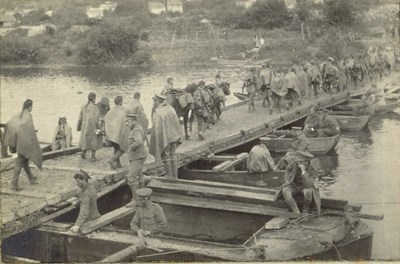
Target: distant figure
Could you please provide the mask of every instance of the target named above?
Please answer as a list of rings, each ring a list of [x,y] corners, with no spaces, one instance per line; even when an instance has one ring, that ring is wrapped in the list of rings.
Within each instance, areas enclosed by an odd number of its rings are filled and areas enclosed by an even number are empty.
[[[141,104],[140,99],[141,95],[140,92],[135,92],[133,97],[133,101],[127,105],[126,109],[126,113],[129,114],[133,114],[137,115],[136,121],[143,129],[145,133],[145,137],[147,136],[148,130],[149,122],[144,110],[142,103]],[[147,139],[148,138],[143,139],[146,141]]]
[[[43,163],[42,153],[34,126],[31,113],[33,106],[33,100],[27,99],[24,103],[21,113],[13,117],[7,124],[7,128],[4,141],[4,145],[9,147],[12,153],[17,153],[17,157],[15,161],[13,176],[11,183],[11,190],[18,191],[24,190],[18,184],[19,176],[22,169],[23,168],[31,184],[37,184],[37,178],[33,175],[29,166],[29,159],[40,169],[42,168],[42,161]]]
[[[205,83],[204,81],[200,81],[196,89],[193,94],[194,105],[194,109],[193,112],[197,120],[198,136],[200,141],[205,139],[204,134],[205,130],[207,129],[209,120],[210,112],[209,104],[211,103],[211,97],[205,89]]]
[[[71,228],[70,231],[74,233],[79,233],[80,229],[83,224],[89,221],[95,220],[101,216],[98,210],[97,205],[97,195],[96,188],[89,182],[90,176],[84,171],[81,169],[73,176],[75,180],[78,187],[82,189],[79,195],[80,208],[78,217],[75,223]]]
[[[177,179],[178,175],[178,163],[176,154],[176,150],[179,141],[183,138],[183,134],[178,117],[174,109],[165,101],[165,97],[161,94],[157,94],[153,97],[154,111],[152,121],[152,128],[149,148],[149,152],[155,157],[156,161],[162,160],[168,178],[172,178]]]
[[[107,97],[102,97],[99,103],[97,103],[98,108],[100,113],[100,129],[103,135],[105,134],[104,119],[105,115],[107,114],[110,109],[109,100]]]
[[[312,154],[306,151],[297,151],[297,156],[291,160],[285,171],[284,177],[285,181],[284,185],[281,191],[284,198],[291,211],[295,213],[300,213],[296,202],[293,195],[299,194],[303,194],[303,214],[307,214],[310,212],[311,206],[312,201],[314,201],[318,214],[320,214],[320,210],[321,202],[319,192],[316,186],[315,188],[312,168],[309,161],[313,158]]]
[[[128,154],[129,166],[129,171],[127,175],[127,183],[131,190],[132,194],[132,201],[125,206],[130,207],[135,207],[138,201],[136,193],[137,190],[145,186],[145,183],[142,172],[143,166],[148,153],[147,152],[144,145],[144,132],[142,127],[138,124],[136,120],[138,116],[134,114],[126,114],[126,125],[130,131],[128,138],[129,142]]]
[[[260,41],[259,36],[255,35],[254,34],[253,40],[253,44],[255,48],[259,48],[260,46]]]
[[[365,93],[367,94],[362,95],[360,103],[357,104],[354,110],[354,115],[357,116],[362,116],[367,115],[369,116],[374,114],[374,109],[375,107],[371,99],[371,93],[369,92]]]
[[[259,41],[260,47],[263,47],[265,45],[265,41],[264,38],[261,37],[261,34],[259,37]]]
[[[166,94],[170,93],[173,88],[174,90],[173,84],[174,86],[174,79],[173,77],[169,77],[167,80],[167,84],[164,87],[161,92],[161,95],[165,96]]]
[[[256,111],[255,110],[255,106],[254,101],[256,96],[258,85],[258,78],[256,74],[256,67],[255,69],[254,67],[250,69],[250,73],[247,75],[244,81],[242,88],[242,92],[243,92],[245,88],[249,96],[248,103],[248,113]]]
[[[72,137],[72,130],[68,123],[67,124],[66,117],[62,115],[59,119],[57,127],[56,127],[51,146],[53,152],[57,150],[71,147]]]
[[[167,221],[163,210],[161,206],[151,201],[152,189],[148,188],[142,188],[137,190],[136,194],[139,200],[137,209],[133,218],[130,224],[130,228],[135,232],[137,232],[138,236],[141,237],[156,235],[160,235],[167,226]]]
[[[216,86],[219,87],[222,85],[223,81],[221,77],[221,73],[219,71],[216,75],[215,80]]]
[[[82,159],[86,159],[86,154],[87,150],[91,150],[91,157],[90,161],[92,162],[96,161],[96,151],[102,147],[102,135],[100,123],[100,113],[98,108],[95,104],[96,94],[91,91],[88,96],[88,101],[86,105],[82,106],[79,116],[78,120],[77,129],[78,132],[81,132],[81,138],[80,136],[79,146],[82,150],[81,157]]]
[[[315,98],[317,98],[319,93],[319,89],[322,84],[323,81],[322,76],[319,69],[314,60],[312,60],[309,67],[307,68],[307,72],[308,80],[311,86],[314,93]]]
[[[11,157],[12,156],[8,154],[8,147],[4,144],[4,140],[5,132],[3,132],[3,129],[0,129],[0,135],[1,151],[1,157],[4,159]],[[4,128],[4,131],[6,131],[6,124],[0,123],[0,128]]]
[[[277,169],[275,163],[271,156],[270,152],[265,144],[260,143],[260,144],[254,146],[251,150],[247,159],[247,169],[249,173],[253,173],[264,172],[271,171],[269,170],[276,171]]]
[[[272,67],[270,63],[266,63],[262,65],[262,68],[259,76],[260,78],[261,83],[261,87],[260,89],[263,94],[263,99],[262,103],[263,107],[266,107],[265,102],[268,101],[269,106],[270,110],[270,114],[272,114],[272,93],[271,86],[275,77],[275,72]]]
[[[114,154],[112,158],[108,162],[110,168],[114,170],[118,168],[122,168],[120,157],[127,151],[129,146],[128,141],[129,130],[126,125],[125,118],[125,110],[123,106],[123,100],[122,96],[116,96],[114,100],[115,106],[108,112],[104,118],[105,126],[105,137],[107,142],[109,142],[114,149]]]

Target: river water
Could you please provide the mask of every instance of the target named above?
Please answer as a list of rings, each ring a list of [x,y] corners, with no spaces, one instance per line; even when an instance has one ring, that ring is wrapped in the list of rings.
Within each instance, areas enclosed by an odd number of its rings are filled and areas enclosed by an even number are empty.
[[[183,88],[190,83],[203,80],[207,83],[214,82],[215,74],[220,71],[224,80],[231,82],[231,92],[240,92],[244,72],[234,68],[220,68],[212,67],[204,68],[186,67],[148,70],[129,67],[92,67],[88,68],[67,68],[59,69],[37,68],[1,68],[1,123],[5,122],[14,115],[20,112],[24,100],[30,98],[35,102],[32,112],[39,139],[45,142],[51,141],[59,115],[65,115],[73,130],[74,143],[78,141],[79,136],[75,129],[80,108],[87,100],[87,94],[93,90],[97,95],[97,101],[103,96],[109,97],[112,106],[114,97],[121,94],[124,98],[124,103],[128,103],[132,98],[134,92],[140,91],[142,95],[142,102],[149,116],[154,92],[162,89],[168,77],[172,75],[175,79],[175,87]],[[327,171],[318,182],[322,195],[340,199],[347,199],[353,203],[362,204],[364,213],[379,214],[385,214],[384,221],[377,221],[365,220],[375,232],[373,254],[373,259],[400,259],[400,165],[398,157],[400,157],[400,108],[395,112],[378,116],[374,116],[369,125],[369,129],[355,133],[343,133],[335,153],[319,158],[322,168]],[[232,94],[227,100],[227,104],[234,104],[237,100]]]

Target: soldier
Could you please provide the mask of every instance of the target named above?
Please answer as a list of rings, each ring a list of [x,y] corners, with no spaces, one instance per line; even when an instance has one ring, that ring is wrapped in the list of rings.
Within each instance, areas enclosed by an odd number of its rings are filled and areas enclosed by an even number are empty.
[[[313,59],[310,64],[311,64],[307,69],[307,73],[309,81],[313,89],[314,95],[316,99],[318,97],[319,89],[322,83],[322,77],[320,71],[317,66],[315,61]]]
[[[122,168],[120,158],[128,149],[129,145],[128,141],[128,137],[129,131],[126,125],[125,118],[125,110],[122,105],[123,101],[122,96],[116,96],[114,100],[116,106],[108,112],[104,118],[105,126],[105,134],[107,143],[111,144],[114,149],[114,154],[112,158],[108,162],[110,168],[114,170],[118,168]]]
[[[274,160],[273,160],[269,151],[266,144],[262,143],[255,145],[250,151],[249,155],[247,159],[247,169],[249,173],[262,172],[266,172],[270,170],[275,171],[277,170]],[[264,140],[268,140],[268,138],[264,138]]]
[[[126,125],[130,130],[128,141],[129,146],[128,147],[129,171],[127,177],[127,184],[130,186],[132,194],[132,198],[131,202],[126,205],[126,207],[133,207],[137,206],[137,197],[136,192],[140,187],[144,187],[145,184],[142,172],[144,162],[147,156],[147,152],[144,146],[144,133],[143,129],[136,121],[137,115],[133,114],[126,114]]]
[[[325,84],[325,92],[327,92],[330,94],[332,93],[332,89],[335,88],[337,89],[338,85],[339,87],[338,78],[338,72],[337,68],[333,65],[334,59],[331,57],[329,57],[324,69],[323,79]]]
[[[58,124],[55,131],[51,147],[53,151],[60,149],[68,148],[71,147],[72,135],[72,130],[70,126],[68,124],[65,116],[60,116],[59,119]]]
[[[41,150],[34,126],[31,113],[33,106],[33,100],[28,99],[24,102],[21,114],[14,116],[7,124],[7,128],[4,141],[4,145],[9,147],[11,152],[17,153],[17,157],[15,161],[13,176],[11,183],[11,190],[20,191],[24,189],[18,186],[18,182],[21,170],[23,168],[27,175],[31,184],[37,184],[37,178],[33,175],[29,166],[29,161],[32,161],[41,170],[43,158]]]
[[[256,73],[256,68],[252,67],[249,74],[245,79],[242,88],[242,92],[243,92],[245,88],[249,96],[248,107],[248,112],[254,112],[255,110],[255,106],[254,102],[256,95],[258,87],[258,79]]]
[[[272,92],[271,87],[273,80],[275,77],[275,73],[270,63],[265,63],[262,67],[260,74],[261,87],[260,90],[264,93],[263,96],[263,100],[262,104],[264,108],[265,106],[266,108],[265,101],[268,101],[269,106],[270,110],[270,114],[272,114]]]
[[[160,235],[163,229],[165,229],[167,225],[167,221],[163,210],[161,206],[152,202],[151,199],[152,189],[148,188],[142,188],[137,190],[136,194],[138,197],[138,206],[136,210],[135,214],[130,224],[131,229],[137,233],[139,237],[149,236],[156,235]]]
[[[319,120],[318,108],[316,106],[312,106],[310,110],[310,114],[307,117],[304,123],[304,130],[303,130],[307,138],[308,137],[317,137],[318,135],[315,129],[318,126]]]
[[[165,101],[165,97],[160,94],[156,94],[153,98],[154,110],[152,124],[153,124],[151,134],[149,149],[150,154],[154,156],[156,161],[162,160],[168,178],[173,178],[177,179],[178,167],[178,163],[176,153],[178,143],[183,137],[183,133],[175,110]]]
[[[289,147],[295,151],[301,150],[299,151],[310,151],[310,141],[306,136],[301,127],[292,127],[291,129],[293,130],[295,134],[294,138],[295,140],[290,144],[292,145]]]
[[[126,109],[126,113],[129,113],[138,115],[137,119],[137,123],[142,127],[144,131],[146,136],[147,136],[148,129],[149,123],[147,116],[144,111],[143,105],[140,101],[141,96],[140,92],[135,92],[133,97],[133,101],[127,105]],[[144,139],[147,140],[147,138]]]
[[[167,80],[167,82],[163,89],[162,88],[161,95],[165,96],[166,94],[170,93],[173,88],[174,83],[174,79],[173,77],[169,77]]]
[[[71,228],[70,231],[75,233],[79,232],[82,225],[86,222],[97,219],[102,215],[98,212],[97,203],[97,197],[96,188],[89,182],[90,176],[84,171],[81,168],[74,176],[76,183],[81,189],[79,196],[80,205],[80,209],[78,217],[75,223]]]
[[[211,96],[209,94],[205,89],[205,83],[204,81],[200,81],[196,89],[193,94],[194,106],[194,114],[197,120],[198,128],[198,136],[200,140],[205,140],[204,133],[208,126],[209,118],[209,108],[208,104],[209,104],[211,100]]]
[[[303,213],[309,213],[311,206],[312,201],[314,201],[318,214],[320,214],[320,207],[321,203],[318,189],[314,186],[313,170],[310,164],[310,161],[313,157],[313,155],[307,151],[297,151],[297,156],[291,160],[285,171],[284,177],[285,181],[284,185],[282,188],[282,194],[287,204],[291,210],[295,213],[300,213],[296,202],[293,196],[299,193],[303,194],[304,198],[303,203]]]
[[[88,96],[88,101],[81,109],[78,120],[77,129],[78,132],[81,132],[81,138],[80,136],[79,146],[82,150],[81,157],[82,159],[86,159],[86,154],[87,150],[91,150],[91,157],[90,161],[92,162],[96,161],[96,156],[95,158],[96,151],[102,147],[102,136],[100,120],[100,113],[98,108],[95,104],[96,94],[91,91]]]

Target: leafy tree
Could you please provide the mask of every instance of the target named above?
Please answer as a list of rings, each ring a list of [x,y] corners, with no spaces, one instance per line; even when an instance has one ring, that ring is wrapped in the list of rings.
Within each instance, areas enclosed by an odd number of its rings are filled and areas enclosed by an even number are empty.
[[[349,26],[353,25],[356,20],[356,14],[369,9],[370,5],[370,1],[358,0],[324,0],[324,4],[325,2],[324,13],[327,20],[330,24],[336,24],[340,25]]]
[[[252,7],[247,10],[239,23],[239,27],[244,28],[248,28],[259,27],[271,29],[274,28],[278,28],[289,24],[292,18],[291,15],[287,9],[284,0],[260,0],[255,3]]]

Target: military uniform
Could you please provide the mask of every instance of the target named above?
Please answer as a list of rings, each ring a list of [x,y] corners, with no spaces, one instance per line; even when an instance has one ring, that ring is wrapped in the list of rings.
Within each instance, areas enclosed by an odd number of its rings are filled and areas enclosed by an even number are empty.
[[[249,173],[266,172],[270,170],[276,171],[277,169],[274,162],[268,149],[264,144],[259,144],[261,145],[257,145],[252,148],[247,159],[247,168]]]
[[[81,191],[79,195],[80,205],[80,209],[78,217],[75,223],[75,226],[81,227],[84,223],[98,218],[102,215],[98,212],[97,203],[97,193],[95,187],[90,183],[88,183]]]
[[[309,152],[297,151],[298,157],[291,160],[288,165],[285,171],[284,180],[285,178],[285,184],[282,189],[282,194],[286,202],[290,208],[294,212],[299,213],[299,210],[293,196],[297,194],[303,194],[304,198],[303,205],[303,214],[309,211],[312,201],[314,200],[318,213],[320,213],[320,203],[321,205],[318,189],[314,185],[313,170],[309,163],[305,165],[305,169],[304,172],[300,169],[299,164],[299,159],[304,159],[305,156],[308,160],[313,157]]]
[[[136,191],[141,187],[144,187],[144,179],[142,173],[143,165],[145,160],[147,156],[147,152],[144,145],[144,132],[141,126],[137,124],[135,125],[129,134],[128,140],[129,144],[128,151],[129,167],[129,171],[127,175],[127,184],[130,186],[133,196],[131,205],[133,206],[137,198],[135,195]]]
[[[161,234],[162,230],[166,228],[167,222],[164,212],[161,206],[152,202],[148,199],[142,206],[138,206],[134,216],[130,224],[131,229],[135,232],[139,230],[148,231],[152,234]],[[149,197],[153,191],[150,188],[142,188],[135,193],[140,197]]]
[[[340,129],[338,123],[335,118],[326,113],[325,113],[319,120],[316,131],[317,131],[318,135],[318,137],[329,137],[337,135],[340,133]]]
[[[193,95],[194,105],[194,113],[196,117],[198,126],[198,131],[199,137],[200,139],[204,139],[204,135],[203,134],[205,131],[208,125],[208,119],[209,115],[208,110],[207,103],[209,103],[206,97],[210,95],[205,94],[208,93],[204,88],[200,87],[199,87],[194,91]]]

